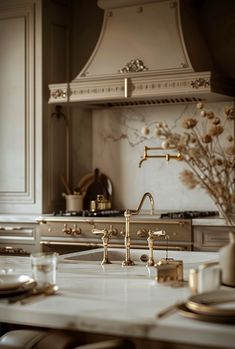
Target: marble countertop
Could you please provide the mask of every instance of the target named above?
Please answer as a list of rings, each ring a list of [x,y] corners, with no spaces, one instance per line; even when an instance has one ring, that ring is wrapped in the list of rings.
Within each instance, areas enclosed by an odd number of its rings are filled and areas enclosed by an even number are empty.
[[[185,301],[191,294],[187,285],[177,288],[155,282],[155,268],[149,268],[139,261],[133,267],[122,267],[120,261],[113,262],[113,264],[102,266],[96,261],[65,260],[61,255],[57,273],[57,282],[60,288],[59,294],[54,296],[37,298],[30,303],[24,305],[16,304],[7,304],[4,300],[0,300],[0,321],[21,324],[53,328],[70,329],[95,333],[100,333],[156,340],[162,340],[200,345],[208,345],[214,348],[221,347],[234,348],[235,338],[235,325],[215,324],[188,319],[177,313],[162,319],[156,319],[156,314],[168,306],[178,302]],[[184,260],[184,279],[187,280],[189,269],[207,261],[213,261],[218,260],[218,254],[210,252],[181,252],[169,251],[169,257]],[[16,273],[30,274],[30,260],[26,257],[16,257],[9,259],[7,263],[12,262]],[[134,261],[138,260],[140,255],[148,252],[144,250],[132,250]],[[154,256],[156,260],[165,256],[163,251],[155,251]],[[67,257],[78,258],[79,253],[68,254]],[[0,255],[0,263],[4,263],[4,257]],[[83,255],[91,251],[79,252]]]

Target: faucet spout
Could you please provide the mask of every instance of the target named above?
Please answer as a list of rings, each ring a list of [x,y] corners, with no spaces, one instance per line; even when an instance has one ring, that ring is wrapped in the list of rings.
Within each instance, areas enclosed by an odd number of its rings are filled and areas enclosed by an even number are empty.
[[[150,214],[153,215],[154,213],[154,200],[153,195],[148,192],[146,192],[141,199],[141,200],[137,209],[136,210],[132,210],[131,213],[133,215],[137,215],[139,214],[142,207],[144,203],[146,198],[148,197],[150,202]]]

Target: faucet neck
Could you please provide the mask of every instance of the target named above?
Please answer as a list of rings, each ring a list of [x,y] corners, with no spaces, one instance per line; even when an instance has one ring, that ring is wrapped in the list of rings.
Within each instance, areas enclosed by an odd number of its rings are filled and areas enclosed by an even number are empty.
[[[138,215],[141,209],[146,198],[147,197],[149,198],[151,207],[150,214],[153,215],[154,213],[154,199],[152,195],[148,192],[146,192],[143,196],[141,200],[137,209],[138,210],[132,210],[131,213],[133,215]]]

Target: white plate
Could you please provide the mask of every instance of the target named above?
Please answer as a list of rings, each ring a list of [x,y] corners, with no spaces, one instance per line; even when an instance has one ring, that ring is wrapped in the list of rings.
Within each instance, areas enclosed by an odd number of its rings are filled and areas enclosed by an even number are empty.
[[[0,275],[0,292],[3,291],[17,289],[22,286],[27,285],[25,284],[31,283],[32,279],[29,276],[25,275],[21,275],[7,274],[5,275]]]

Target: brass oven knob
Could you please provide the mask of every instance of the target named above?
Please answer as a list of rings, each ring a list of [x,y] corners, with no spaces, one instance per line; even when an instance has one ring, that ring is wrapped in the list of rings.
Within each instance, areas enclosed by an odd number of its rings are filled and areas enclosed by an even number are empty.
[[[111,236],[117,236],[118,234],[118,229],[112,227],[114,226],[110,225],[110,229],[108,229],[108,234]]]
[[[72,229],[70,227],[69,228],[67,224],[64,224],[64,229],[63,227],[62,232],[66,235],[71,235],[72,233]]]
[[[72,233],[74,236],[82,234],[81,233],[81,228],[79,228],[78,229],[77,224],[74,224],[74,226],[72,230]]]
[[[146,229],[142,228],[144,229],[139,229],[137,232],[137,236],[140,237],[145,238],[143,237],[147,237],[148,233]]]

